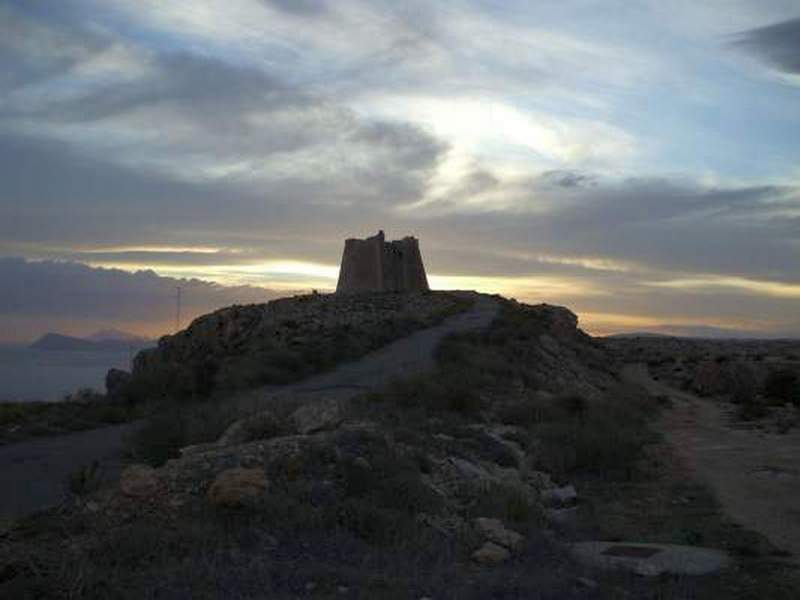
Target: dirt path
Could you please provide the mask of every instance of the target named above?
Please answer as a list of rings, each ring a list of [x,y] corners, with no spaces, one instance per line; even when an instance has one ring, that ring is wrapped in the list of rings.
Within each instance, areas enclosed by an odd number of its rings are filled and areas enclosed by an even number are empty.
[[[499,303],[491,297],[470,293],[476,299],[473,308],[449,318],[437,326],[416,332],[375,351],[354,362],[342,364],[334,370],[311,377],[303,381],[282,386],[267,386],[249,391],[239,397],[253,399],[268,398],[275,393],[287,394],[301,394],[328,393],[335,390],[345,390],[363,391],[377,389],[392,379],[408,377],[431,370],[435,366],[434,352],[440,341],[449,334],[485,329],[498,313]]]
[[[677,453],[696,474],[712,488],[727,514],[740,524],[764,535],[778,548],[792,553],[794,562],[800,563],[800,431],[794,429],[785,434],[733,427],[729,412],[724,405],[712,400],[704,400],[686,392],[673,389],[651,378],[644,364],[627,365],[623,372],[626,379],[643,385],[652,394],[669,396],[673,401],[675,407],[665,412],[659,423],[659,429],[665,434]]]
[[[56,505],[63,499],[65,481],[69,475],[96,460],[100,463],[102,476],[107,480],[115,479],[121,469],[124,437],[135,425],[129,424],[8,445],[0,448],[0,520],[12,519],[33,511]],[[475,295],[475,304],[471,309],[447,319],[440,325],[416,332],[365,356],[356,362],[344,364],[333,370],[287,386],[260,388],[247,393],[236,399],[252,406],[269,401],[270,396],[279,393],[310,395],[328,393],[335,390],[343,394],[352,394],[362,390],[375,389],[393,378],[404,377],[429,370],[434,366],[434,351],[439,342],[448,334],[486,328],[497,314],[499,303],[490,297]]]

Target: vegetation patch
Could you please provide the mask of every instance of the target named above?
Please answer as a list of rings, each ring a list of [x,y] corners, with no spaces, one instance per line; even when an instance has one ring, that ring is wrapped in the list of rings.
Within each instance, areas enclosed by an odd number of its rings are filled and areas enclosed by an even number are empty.
[[[141,417],[143,413],[141,408],[123,404],[108,402],[104,396],[90,390],[83,390],[60,402],[0,402],[0,444],[11,443],[34,437],[54,435],[124,423]]]

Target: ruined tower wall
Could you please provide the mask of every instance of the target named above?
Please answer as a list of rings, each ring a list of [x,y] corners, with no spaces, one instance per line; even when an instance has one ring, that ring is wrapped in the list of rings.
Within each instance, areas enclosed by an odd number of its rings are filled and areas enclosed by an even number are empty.
[[[393,291],[397,292],[408,291],[425,291],[429,290],[418,242],[414,237],[407,237],[401,240],[387,243],[382,231],[375,236],[365,239],[346,239],[336,293],[347,293]]]

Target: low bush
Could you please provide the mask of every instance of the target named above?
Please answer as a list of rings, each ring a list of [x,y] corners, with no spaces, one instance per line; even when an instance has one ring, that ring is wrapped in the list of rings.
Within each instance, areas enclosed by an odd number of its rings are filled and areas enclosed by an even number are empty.
[[[128,451],[133,458],[152,466],[160,466],[170,459],[179,456],[179,450],[187,446],[215,441],[221,436],[230,424],[241,415],[234,406],[219,402],[207,401],[201,404],[187,405],[176,405],[152,411],[145,423],[132,434],[128,441]]]
[[[99,489],[102,481],[99,469],[99,464],[97,460],[91,463],[81,467],[68,476],[65,483],[66,492],[71,495],[80,497],[91,493]]]
[[[590,472],[608,479],[631,480],[643,445],[652,439],[652,433],[647,426],[647,421],[656,409],[656,405],[644,395],[638,395],[635,391],[621,389],[609,394],[607,399],[590,402],[584,399],[577,401],[574,397],[566,398],[560,405],[560,410],[553,410],[548,415],[548,420],[535,427],[535,433],[540,442],[537,461],[543,469],[557,476],[564,476],[577,472]]]
[[[472,498],[467,515],[471,517],[495,517],[507,522],[526,524],[538,523],[542,518],[541,507],[536,503],[531,502],[523,491],[511,485],[495,483],[473,490],[470,494]]]
[[[90,395],[82,394],[84,400],[78,401],[69,399],[61,402],[34,402],[20,403],[16,402],[0,403],[0,443],[17,441],[32,437],[58,434],[95,428],[107,425],[113,425],[131,421],[141,416],[142,411],[138,408],[119,403],[111,402],[95,392]]]
[[[394,381],[384,394],[384,398],[403,408],[419,408],[430,413],[445,411],[450,411],[466,415],[474,415],[482,408],[482,401],[476,390],[473,379],[469,373],[443,368],[432,374]]]
[[[800,405],[800,377],[794,372],[787,369],[773,371],[767,377],[764,384],[764,392],[765,396],[774,402],[783,403],[794,403]]]

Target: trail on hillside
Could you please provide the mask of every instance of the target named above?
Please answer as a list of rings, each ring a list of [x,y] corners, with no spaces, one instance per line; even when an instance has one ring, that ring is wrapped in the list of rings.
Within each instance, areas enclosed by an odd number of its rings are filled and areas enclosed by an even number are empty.
[[[644,364],[632,364],[625,367],[622,373],[627,380],[641,384],[652,394],[668,396],[673,402],[673,407],[664,413],[658,425],[678,455],[697,476],[712,488],[726,513],[738,523],[765,536],[778,548],[792,553],[794,562],[800,563],[800,451],[800,433],[797,429],[781,434],[733,426],[731,415],[719,402],[699,398],[687,392],[676,390],[652,378]]]
[[[126,424],[49,438],[23,442],[0,447],[0,520],[17,518],[33,511],[55,506],[63,499],[65,482],[70,475],[95,461],[99,463],[99,474],[107,481],[114,480],[122,469],[126,434],[137,424]],[[492,321],[499,310],[499,303],[491,297],[473,294],[476,303],[468,310],[451,317],[437,326],[416,332],[375,351],[354,362],[343,364],[331,371],[285,386],[270,386],[249,391],[232,400],[255,406],[268,401],[275,394],[351,394],[378,388],[390,380],[422,373],[435,367],[434,352],[439,342],[449,334],[485,329]]]

